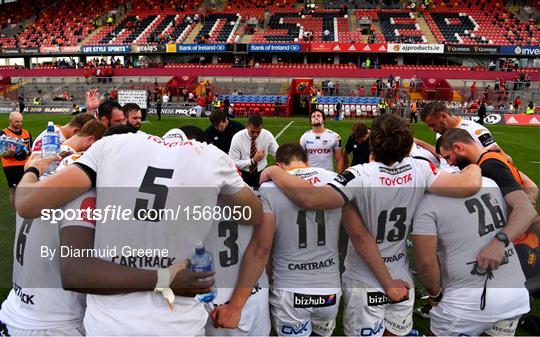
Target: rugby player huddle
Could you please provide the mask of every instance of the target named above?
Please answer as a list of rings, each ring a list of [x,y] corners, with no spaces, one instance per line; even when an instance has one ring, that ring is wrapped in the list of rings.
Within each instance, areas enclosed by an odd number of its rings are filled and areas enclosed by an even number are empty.
[[[422,118],[431,129],[442,134],[436,148],[414,139],[410,126],[397,116],[385,116],[374,120],[369,138],[371,162],[351,167],[339,175],[325,168],[309,166],[308,162],[331,162],[336,144],[321,135],[303,135],[303,144],[333,150],[308,153],[331,158],[309,158],[304,147],[297,143],[282,144],[275,155],[277,164],[263,171],[258,196],[244,184],[232,160],[215,146],[197,141],[197,133],[174,129],[162,138],[149,134],[116,128],[105,137],[97,133],[73,151],[78,153],[74,161],[48,177],[39,179],[53,159],[36,157],[30,161],[16,192],[17,225],[14,252],[13,287],[0,312],[0,318],[12,336],[49,335],[242,335],[265,336],[272,331],[283,336],[332,335],[341,300],[344,304],[343,325],[346,336],[406,335],[411,331],[415,291],[407,251],[407,240],[412,239],[414,263],[419,278],[429,295],[431,332],[435,335],[514,335],[518,318],[529,311],[529,297],[522,268],[512,240],[535,237],[530,228],[536,221],[537,186],[516,168],[497,145],[486,128],[451,115],[441,103],[430,103],[423,109]],[[199,205],[249,208],[249,215],[238,220],[144,219],[96,221],[90,218],[63,220],[56,224],[40,219],[43,209],[79,210],[104,209],[113,205],[121,209],[174,209]],[[166,250],[168,256],[60,256],[52,251],[60,249],[106,251],[114,247]],[[215,272],[191,272],[185,262],[200,239],[215,258]],[[350,239],[341,275],[338,236],[342,225]],[[213,310],[193,297],[208,292],[213,285],[218,288]],[[312,113],[312,124],[325,118],[319,110]],[[501,176],[505,186],[498,186],[489,176]]]

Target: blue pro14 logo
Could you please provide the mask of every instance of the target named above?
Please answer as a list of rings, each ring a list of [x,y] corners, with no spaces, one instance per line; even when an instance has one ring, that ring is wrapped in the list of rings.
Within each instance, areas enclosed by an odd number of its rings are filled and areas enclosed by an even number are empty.
[[[282,334],[287,335],[301,335],[308,331],[308,325],[309,321],[307,321],[297,325],[294,327],[284,325],[281,330]]]
[[[380,321],[376,321],[373,326],[374,327],[366,328],[362,328],[360,332],[360,336],[373,336],[378,334],[384,329],[384,325],[382,320]]]

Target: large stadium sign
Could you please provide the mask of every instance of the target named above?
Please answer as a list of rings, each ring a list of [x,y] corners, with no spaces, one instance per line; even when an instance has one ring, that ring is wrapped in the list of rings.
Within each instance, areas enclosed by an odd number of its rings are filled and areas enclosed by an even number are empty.
[[[501,54],[506,55],[510,55],[531,56],[540,56],[540,46],[501,46]]]
[[[496,124],[500,124],[504,125],[505,121],[502,115],[498,114],[492,114],[487,116],[483,118],[484,124],[494,125]],[[466,115],[462,114],[457,114],[460,115],[462,119],[471,121],[478,122],[480,118],[477,116]]]
[[[388,43],[388,53],[423,53],[440,54],[444,53],[444,44],[398,44]]]
[[[89,54],[110,54],[125,53],[129,53],[130,51],[130,46],[126,45],[105,45],[101,46],[82,46],[82,53]]]
[[[248,52],[281,52],[296,53],[301,52],[301,45],[299,44],[249,44],[248,47]]]
[[[227,44],[176,44],[176,53],[206,53],[227,52]]]
[[[494,55],[499,54],[500,51],[499,46],[478,46],[456,45],[445,45],[445,53],[454,54],[473,54]]]

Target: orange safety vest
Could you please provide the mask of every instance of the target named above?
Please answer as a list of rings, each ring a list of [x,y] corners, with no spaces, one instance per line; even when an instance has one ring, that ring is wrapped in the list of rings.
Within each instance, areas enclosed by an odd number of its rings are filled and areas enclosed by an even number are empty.
[[[523,187],[524,184],[522,179],[516,166],[505,156],[499,152],[495,151],[488,151],[482,154],[477,164],[480,165],[484,162],[489,159],[494,159],[498,160],[507,166],[518,183]],[[528,231],[522,234],[513,240],[514,245],[521,244],[525,244],[532,248],[537,248],[540,244],[538,236],[532,231]]]
[[[23,129],[22,128],[22,133],[19,135],[16,134],[11,130],[9,128],[5,128],[3,131],[6,136],[10,136],[14,138],[24,139],[27,148],[30,148],[30,134],[27,130]],[[1,157],[2,167],[17,166],[24,166],[28,159],[28,156],[26,159],[22,160],[18,160],[13,157]]]

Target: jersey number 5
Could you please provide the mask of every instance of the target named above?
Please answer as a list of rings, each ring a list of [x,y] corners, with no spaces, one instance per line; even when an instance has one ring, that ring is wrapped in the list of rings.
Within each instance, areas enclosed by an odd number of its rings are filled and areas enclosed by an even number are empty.
[[[157,222],[161,220],[161,214],[164,210],[168,193],[168,187],[165,185],[156,184],[155,182],[156,178],[164,178],[168,179],[172,178],[174,170],[172,169],[162,169],[149,166],[147,169],[139,190],[140,193],[145,193],[155,195],[152,209],[157,216],[148,216],[151,214],[148,209],[149,199],[139,198],[136,199],[134,214],[135,218],[142,221],[150,221]]]

